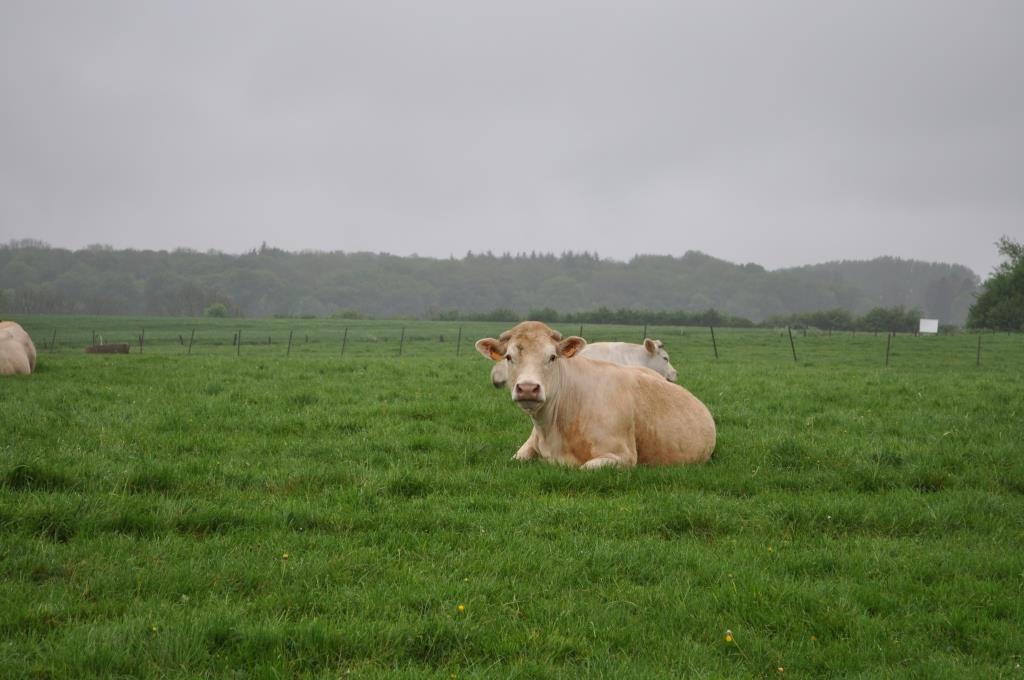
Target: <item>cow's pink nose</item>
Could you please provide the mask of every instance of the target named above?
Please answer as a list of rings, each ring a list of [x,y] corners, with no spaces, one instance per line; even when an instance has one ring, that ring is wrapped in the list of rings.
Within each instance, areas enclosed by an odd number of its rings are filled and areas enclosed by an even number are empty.
[[[515,385],[514,392],[514,398],[517,400],[524,400],[539,401],[541,392],[539,383],[529,382],[520,382]]]

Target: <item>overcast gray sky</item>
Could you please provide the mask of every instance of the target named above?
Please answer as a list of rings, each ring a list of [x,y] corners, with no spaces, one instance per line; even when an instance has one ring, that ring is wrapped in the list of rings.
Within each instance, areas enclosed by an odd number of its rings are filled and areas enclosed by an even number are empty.
[[[967,264],[984,278],[999,260],[993,242],[1002,234],[1024,239],[1024,1],[910,1],[506,2],[200,2],[0,0],[0,240],[35,237],[66,248],[102,242],[116,247],[245,251],[265,242],[289,250],[366,250],[447,257],[471,251],[587,250],[623,260],[637,253],[681,254],[693,248],[735,262],[755,261],[770,268],[887,255]]]

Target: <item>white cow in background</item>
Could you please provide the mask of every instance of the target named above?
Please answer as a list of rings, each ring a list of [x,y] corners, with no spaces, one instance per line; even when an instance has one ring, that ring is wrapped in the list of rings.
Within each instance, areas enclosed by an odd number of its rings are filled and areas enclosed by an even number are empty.
[[[603,342],[589,343],[580,351],[579,356],[605,361],[625,366],[641,366],[654,370],[671,382],[677,382],[679,372],[671,365],[668,353],[664,350],[662,341],[646,338],[643,344],[620,342]],[[491,371],[491,382],[497,388],[503,387],[507,381],[508,372],[507,365],[503,362],[496,362]]]

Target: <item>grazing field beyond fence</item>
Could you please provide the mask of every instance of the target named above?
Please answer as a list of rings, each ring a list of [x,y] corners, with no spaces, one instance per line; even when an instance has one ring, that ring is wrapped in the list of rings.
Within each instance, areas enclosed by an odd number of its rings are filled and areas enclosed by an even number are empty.
[[[40,349],[36,374],[0,379],[0,672],[20,677],[784,677],[1022,677],[1024,642],[1024,336],[1003,334],[927,336],[807,331],[718,329],[697,328],[649,327],[645,335],[663,340],[684,385],[709,405],[719,429],[717,452],[707,466],[584,472],[508,460],[531,430],[528,419],[488,379],[489,364],[472,345],[512,324],[334,320],[29,317],[19,319]],[[585,339],[641,341],[643,327],[583,326]],[[130,343],[128,354],[86,354],[99,343]],[[567,336],[581,328],[556,325]]]
[[[477,338],[496,335],[515,324],[508,322],[461,322],[286,319],[138,318],[85,316],[81,317],[27,317],[23,323],[41,351],[77,351],[95,344],[128,343],[133,353],[210,356],[237,355],[251,358],[298,357],[438,357],[476,357],[473,344]],[[603,341],[642,342],[645,336],[662,339],[673,360],[681,364],[716,362],[757,364],[798,361],[805,364],[873,367],[886,365],[888,346],[891,365],[914,368],[985,365],[1010,368],[1024,359],[1024,335],[989,332],[925,336],[871,332],[772,329],[554,324],[564,335],[581,334],[590,342]]]

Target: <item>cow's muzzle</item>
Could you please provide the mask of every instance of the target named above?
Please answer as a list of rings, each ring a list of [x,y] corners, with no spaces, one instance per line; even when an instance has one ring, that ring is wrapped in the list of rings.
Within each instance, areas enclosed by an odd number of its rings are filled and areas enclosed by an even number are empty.
[[[543,391],[540,384],[535,382],[524,381],[516,383],[513,389],[513,400],[525,407],[534,406],[538,405],[544,400],[543,395]]]

